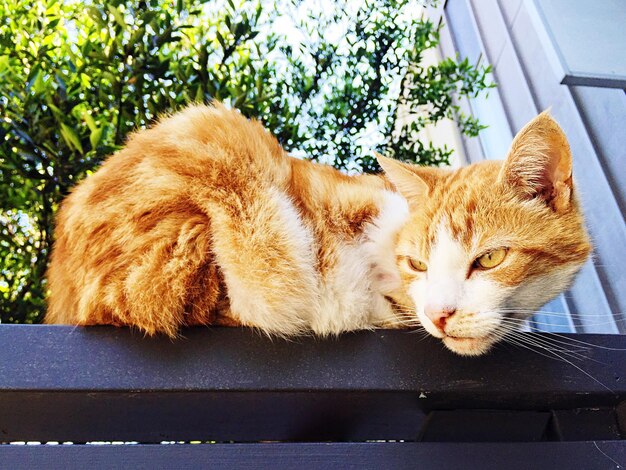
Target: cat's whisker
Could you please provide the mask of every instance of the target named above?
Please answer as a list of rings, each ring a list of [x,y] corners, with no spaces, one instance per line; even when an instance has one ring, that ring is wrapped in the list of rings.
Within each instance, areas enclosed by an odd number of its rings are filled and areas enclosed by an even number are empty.
[[[544,312],[553,313],[566,314],[561,310],[549,310],[541,308],[535,309],[520,307],[502,307],[498,309],[501,311],[510,311],[514,312],[518,311],[523,312]],[[619,312],[612,312],[618,314],[622,314],[625,312]],[[588,315],[593,315],[593,313],[589,313]]]
[[[410,332],[415,334],[419,333],[421,335],[420,336],[417,341],[418,343],[423,341],[430,337],[432,337],[432,335],[426,331],[424,330],[417,330]]]
[[[591,343],[580,340],[573,338],[557,333],[549,332],[550,336],[542,336],[541,338],[545,340],[549,340],[553,342],[570,346],[575,346],[576,344],[580,344],[586,346],[584,349],[587,350],[591,348],[603,349],[607,350],[618,351],[626,351],[626,348],[612,348]],[[577,346],[582,349],[582,346]],[[553,338],[555,337],[560,339]]]
[[[415,313],[415,309],[408,307],[399,306],[395,306],[396,310],[401,313],[412,314],[414,315]]]
[[[533,333],[523,332],[517,329],[508,330],[527,335],[533,334],[532,339],[556,343],[553,345],[562,344],[571,347],[578,349],[576,350],[586,351],[590,349],[589,347],[579,346],[575,344],[568,343],[568,342],[553,338],[551,336],[543,335],[540,336]]]
[[[538,310],[518,308],[501,308],[498,310],[502,313],[535,314],[539,315],[552,316],[568,317],[577,318],[592,318],[597,317],[602,318],[606,318],[607,315],[599,314],[570,313],[561,312],[561,311]],[[614,319],[617,321],[626,321],[626,319],[614,318],[624,314],[621,312],[613,312]]]
[[[526,321],[533,322],[537,322],[541,320],[535,320],[534,317],[523,318],[509,317],[504,317],[507,319],[512,321],[516,321],[522,323]],[[549,315],[544,315],[545,317],[552,318],[567,318],[567,315],[557,315],[547,314]],[[607,320],[605,321],[594,321],[589,323],[589,324],[593,323],[595,324],[612,323],[611,321]],[[590,317],[586,317],[584,318],[588,318]]]
[[[422,329],[416,328],[409,331],[409,333],[414,334],[422,334],[426,333],[428,335],[429,333]]]
[[[578,351],[588,351],[588,349],[574,348],[565,349],[559,344],[552,343],[544,338],[538,337],[534,337],[530,338],[519,334],[518,338],[523,341],[525,341],[529,344],[532,344],[554,352],[558,352],[566,355],[576,359],[595,360],[587,356]]]
[[[544,357],[562,362],[566,362],[562,358],[556,357],[552,355],[549,355],[537,350],[513,337],[510,335],[506,335],[501,339],[504,341],[531,351]]]
[[[540,312],[535,315],[551,318],[570,318],[580,320],[587,320],[602,319],[609,323],[615,323],[626,322],[626,317],[625,319],[617,318],[611,318],[611,320],[606,320],[608,316],[600,315],[595,316],[579,315],[557,314],[550,313],[546,314]],[[512,318],[518,320],[532,320],[532,316],[526,318]]]
[[[405,316],[411,318],[416,316],[415,312],[411,310],[407,309],[397,309],[395,313],[401,316]]]
[[[414,312],[408,311],[404,312],[400,312],[402,317],[407,319],[418,320],[418,319],[417,315]]]
[[[517,342],[518,345],[524,347],[541,355],[545,357],[549,357],[554,359],[555,357],[567,363],[578,370],[608,391],[614,394],[615,392],[603,383],[590,374],[586,371],[569,360],[560,355],[559,353],[553,350],[547,349],[540,346],[535,346],[547,351],[548,355],[535,350],[531,347],[517,341],[518,340],[510,337],[507,339],[512,342]],[[555,356],[553,357],[549,355]]]
[[[561,354],[568,356],[573,359],[580,360],[589,359],[579,353],[574,352],[576,351],[567,350],[560,348],[555,348],[551,346],[532,340],[526,337],[515,335],[511,335],[519,342],[525,344],[529,346],[533,346],[540,349],[556,355]]]
[[[504,323],[499,326],[499,329],[512,333],[518,334],[522,337],[537,341],[550,341],[552,340],[559,343],[565,344],[568,346],[576,348],[578,350],[585,351],[590,348],[586,347],[568,344],[545,335],[538,335],[534,333],[522,331],[516,325]],[[557,344],[553,345],[557,347]]]
[[[418,324],[421,324],[420,320],[416,317],[405,317],[401,316],[397,318],[397,321],[404,322],[410,322]]]
[[[416,312],[414,308],[400,306],[396,306],[397,311],[402,314],[415,315],[416,315]]]
[[[421,325],[415,324],[407,324],[399,323],[398,325],[403,328],[407,328],[413,330],[425,331]]]
[[[626,348],[613,348],[599,345],[572,338],[556,333],[550,333],[551,335],[556,336],[564,340],[576,343],[585,345],[589,347],[613,351],[626,351]]]
[[[533,326],[554,326],[554,323],[543,322],[535,320],[529,319],[505,319],[507,320],[511,320],[512,322],[516,322],[520,325],[524,325],[525,323],[529,323]],[[614,323],[610,321],[604,321],[602,322],[586,322],[584,326],[591,327],[595,327],[608,325],[612,325]]]
[[[531,326],[535,327],[544,326],[554,326],[553,324],[544,322],[540,322],[528,320],[515,320],[503,319],[502,322],[507,324],[516,326],[516,327],[520,328],[528,324]]]
[[[591,359],[586,356],[579,352],[577,352],[581,349],[565,349],[562,347],[544,340],[543,338],[535,337],[531,338],[522,334],[518,335],[515,335],[519,340],[536,346],[552,352],[556,352],[564,354],[573,358],[580,359]]]
[[[531,336],[525,333],[514,330],[512,325],[503,325],[503,330],[506,331],[505,336],[514,337],[519,341],[541,348],[555,354],[562,354],[568,356],[573,359],[593,361],[600,364],[606,364],[603,362],[583,354],[578,351],[587,351],[591,348],[587,347],[577,346],[569,342],[556,339],[551,336]],[[568,349],[564,349],[562,345],[568,346]],[[571,339],[566,337],[561,337],[565,339]]]
[[[408,321],[419,322],[419,320],[417,317],[413,316],[409,316],[405,314],[407,316],[399,315],[401,316],[397,316],[398,321]]]

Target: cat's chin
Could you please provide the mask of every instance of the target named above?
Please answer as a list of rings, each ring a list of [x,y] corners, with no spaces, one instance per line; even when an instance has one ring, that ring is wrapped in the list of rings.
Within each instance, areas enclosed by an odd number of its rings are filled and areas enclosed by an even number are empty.
[[[489,351],[498,338],[497,335],[491,334],[480,337],[462,337],[446,336],[442,338],[443,343],[448,349],[457,354],[464,356],[479,356],[484,354]]]

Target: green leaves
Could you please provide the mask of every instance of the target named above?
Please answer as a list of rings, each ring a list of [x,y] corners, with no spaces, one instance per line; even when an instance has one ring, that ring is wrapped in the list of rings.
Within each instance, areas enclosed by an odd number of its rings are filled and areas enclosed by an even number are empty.
[[[82,145],[76,133],[72,128],[65,124],[61,122],[61,133],[64,139],[70,148],[76,150],[82,154],[84,153]]]
[[[476,64],[472,64],[467,58],[460,60],[448,57],[435,64],[425,65],[422,60],[423,51],[438,45],[440,25],[436,26],[428,20],[421,20],[413,37],[414,48],[408,55],[409,61],[401,84],[398,102],[398,107],[403,109],[406,114],[402,120],[398,120],[398,115],[392,115],[387,122],[387,134],[389,138],[380,148],[380,152],[387,156],[420,164],[435,165],[447,165],[452,152],[449,148],[436,148],[430,143],[420,142],[419,137],[424,129],[444,119],[450,119],[456,122],[460,131],[467,136],[474,137],[485,127],[476,119],[463,113],[456,103],[463,98],[475,98],[495,86],[489,79],[491,70],[490,66],[482,66],[480,57]]]
[[[115,20],[116,23],[124,29],[127,29],[128,25],[127,26],[126,21],[123,14],[118,7],[116,7],[108,3],[107,8],[108,10],[112,15]]]
[[[98,126],[96,122],[91,115],[90,112],[82,111],[81,115],[88,127],[90,131],[89,138],[92,149],[96,149],[102,137],[103,133],[103,128]]]

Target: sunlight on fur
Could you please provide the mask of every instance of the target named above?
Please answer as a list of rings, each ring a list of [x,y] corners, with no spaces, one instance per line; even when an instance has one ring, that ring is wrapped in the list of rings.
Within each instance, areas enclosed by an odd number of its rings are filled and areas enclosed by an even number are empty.
[[[513,330],[510,323],[524,318],[568,287],[591,251],[573,184],[571,157],[566,137],[553,119],[543,112],[517,135],[505,162],[486,161],[456,170],[412,166],[379,156],[385,175],[348,176],[330,167],[290,157],[260,124],[220,105],[193,106],[131,136],[125,148],[109,158],[97,172],[77,186],[65,200],[57,216],[56,240],[48,273],[49,290],[47,323],[132,326],[149,335],[161,333],[174,337],[184,325],[246,325],[273,336],[312,334],[324,336],[361,329],[422,327],[457,354],[480,355]]]

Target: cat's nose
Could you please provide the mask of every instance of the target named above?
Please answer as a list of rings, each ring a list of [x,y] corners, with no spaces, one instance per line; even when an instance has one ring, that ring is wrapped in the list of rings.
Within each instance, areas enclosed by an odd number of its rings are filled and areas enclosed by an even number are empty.
[[[453,315],[456,311],[456,309],[452,307],[434,307],[426,305],[425,308],[425,314],[439,330],[444,331],[446,325],[447,319]]]

